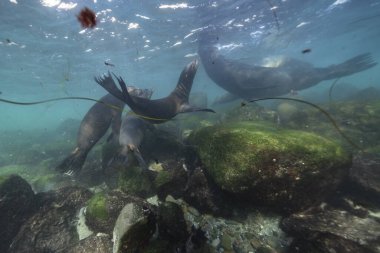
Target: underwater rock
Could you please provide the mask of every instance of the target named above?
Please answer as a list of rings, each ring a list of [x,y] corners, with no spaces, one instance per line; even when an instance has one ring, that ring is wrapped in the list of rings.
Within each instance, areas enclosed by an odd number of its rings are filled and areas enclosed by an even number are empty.
[[[289,217],[282,220],[281,226],[284,231],[297,238],[292,247],[294,249],[298,248],[303,251],[289,251],[292,252],[366,252],[380,252],[380,224],[379,219],[375,216],[369,215],[365,217],[358,217],[344,210],[334,208],[326,204],[319,207],[314,207],[300,213],[294,214]]]
[[[232,203],[227,196],[215,185],[215,183],[208,179],[204,171],[199,166],[191,172],[186,186],[186,190],[183,197],[185,201],[196,208],[203,213],[210,213],[215,215],[230,216],[232,211],[228,206]]]
[[[188,239],[189,235],[187,231],[187,227],[183,212],[180,206],[175,203],[171,202],[164,202],[159,205],[157,219],[159,235],[160,239],[162,238],[175,244],[178,244],[173,247],[179,247],[178,245],[185,245],[187,239]]]
[[[154,195],[154,193],[151,178],[151,171],[147,171],[147,170],[135,165],[130,166],[122,166],[118,169],[119,173],[118,182],[118,188],[128,194],[133,195],[139,197],[146,198]]]
[[[365,88],[357,91],[346,99],[347,101],[354,100],[360,102],[365,102],[373,100],[379,100],[380,98],[380,89],[370,86],[370,87]]]
[[[90,229],[96,233],[100,232],[106,234],[111,235],[115,225],[116,220],[120,212],[126,204],[131,203],[135,203],[141,205],[148,205],[144,200],[127,194],[119,190],[114,190],[107,193],[101,192],[95,194],[88,202],[85,214],[86,218],[86,224]]]
[[[259,210],[237,209],[232,206],[229,208],[235,209],[233,217],[225,218],[215,217],[194,212],[190,206],[182,204],[186,220],[189,225],[193,227],[187,229],[192,232],[193,238],[199,238],[206,237],[210,252],[256,252],[268,250],[272,250],[272,252],[283,252],[290,243],[290,238],[280,229],[279,225],[281,218],[279,215],[272,213],[267,210]],[[198,245],[202,245],[202,243],[195,243]]]
[[[327,108],[329,113],[334,119],[339,127],[352,142],[364,149],[379,146],[380,132],[379,124],[380,125],[380,100],[376,100],[356,101],[354,100],[337,102],[322,107]],[[313,131],[329,138],[336,139],[337,132],[332,125],[323,114],[313,108],[302,106],[302,112],[308,114],[304,121],[298,124],[287,124],[296,129],[308,129],[308,131]],[[342,144],[352,148],[346,141],[342,140]]]
[[[113,253],[127,253],[142,252],[143,247],[147,245],[156,228],[155,221],[155,216],[154,212],[150,209],[148,205],[135,202],[136,203],[131,202],[124,206],[116,220],[115,225],[113,231]]]
[[[0,176],[0,246],[0,252],[7,252],[9,246],[19,230],[22,224],[32,215],[35,208],[34,204],[35,196],[31,186],[22,178],[16,175],[11,175],[9,176]]]
[[[276,123],[277,118],[277,114],[275,111],[269,110],[265,108],[254,103],[249,103],[251,104],[248,104],[237,106],[229,110],[225,113],[223,121],[226,122],[249,121],[254,121],[256,122],[262,120],[267,120],[265,121]]]
[[[55,252],[64,252],[66,248],[76,244],[80,240],[76,228],[76,215],[79,210],[91,196],[91,192],[86,189],[78,187],[65,187],[53,192],[40,193],[36,195],[36,201],[41,208],[24,223],[11,245],[9,253],[27,253],[32,252],[36,253]]]
[[[331,235],[320,235],[313,239],[313,241],[310,241],[302,239],[295,239],[289,247],[287,253],[329,253],[333,252],[342,253],[350,252],[357,253],[375,253],[374,251],[364,248],[348,240],[338,237]]]
[[[111,253],[112,251],[112,245],[113,245],[110,237],[106,235],[101,234],[99,235],[92,235],[82,240],[76,245],[72,247],[66,251],[64,252],[71,253]]]
[[[161,163],[162,167],[162,170],[157,172],[154,181],[154,185],[159,199],[163,200],[168,196],[166,195],[171,195],[175,198],[181,198],[184,194],[188,178],[188,173],[185,171],[183,162],[172,160],[168,160]]]
[[[228,199],[212,181],[208,179],[203,170],[199,167],[193,168],[184,161],[180,161],[168,160],[161,163],[162,170],[156,172],[156,175],[154,179],[154,185],[158,196],[160,200],[164,200],[169,195],[177,199],[182,198],[190,204],[198,209],[202,212],[210,213],[218,215],[228,216],[231,211],[229,208],[225,208],[228,204],[227,199]],[[188,161],[193,165],[194,161]]]
[[[350,184],[347,188],[353,188],[353,185],[357,185],[359,189],[356,188],[355,191],[364,198],[371,198],[375,204],[380,205],[378,201],[380,198],[380,155],[372,154],[362,154],[354,157],[353,161],[353,165],[350,170],[350,181],[354,184]]]
[[[196,146],[207,173],[220,188],[235,195],[237,201],[253,204],[261,204],[273,207],[279,211],[290,212],[303,209],[320,202],[328,195],[335,190],[347,173],[351,163],[351,158],[337,143],[314,134],[300,131],[277,129],[265,124],[258,124],[251,122],[239,122],[241,123],[228,124],[204,128],[193,133],[187,141]]]

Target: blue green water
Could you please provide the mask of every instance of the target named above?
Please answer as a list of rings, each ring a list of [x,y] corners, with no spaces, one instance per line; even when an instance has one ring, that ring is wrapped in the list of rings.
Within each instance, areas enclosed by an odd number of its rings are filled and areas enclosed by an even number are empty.
[[[228,57],[250,63],[260,63],[264,58],[280,55],[290,56],[307,61],[317,66],[325,66],[343,61],[360,53],[371,52],[376,62],[380,60],[379,40],[380,0],[328,0],[318,1],[306,0],[237,1],[233,0],[213,1],[134,1],[110,0],[106,1],[14,0],[1,0],[0,5],[0,77],[1,98],[23,101],[27,101],[66,96],[83,96],[98,98],[106,93],[92,78],[110,70],[123,77],[129,83],[142,88],[154,88],[153,98],[165,97],[176,84],[180,72],[185,65],[197,56],[197,30],[210,24],[217,25],[225,30],[220,40],[222,53]],[[0,131],[17,129],[54,128],[68,118],[81,119],[92,103],[84,101],[67,101],[27,107],[4,104],[0,104],[1,116]],[[379,66],[344,78],[344,81],[358,87],[379,86]],[[210,101],[225,92],[211,81],[200,66],[193,87],[193,91],[206,91]],[[85,5],[97,13],[98,24],[94,29],[83,29],[75,17]],[[332,82],[322,82],[310,91],[326,89]],[[313,50],[307,54],[300,53],[305,47]],[[115,67],[105,66],[104,61],[110,61]]]

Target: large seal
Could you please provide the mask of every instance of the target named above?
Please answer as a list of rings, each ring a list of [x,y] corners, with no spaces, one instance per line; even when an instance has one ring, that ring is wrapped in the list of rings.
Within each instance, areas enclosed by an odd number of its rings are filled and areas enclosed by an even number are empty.
[[[240,98],[248,100],[257,98],[272,97],[283,95],[293,91],[306,89],[315,85],[324,80],[334,79],[360,72],[375,66],[377,63],[373,61],[371,55],[367,53],[356,56],[342,63],[322,68],[315,67],[309,63],[300,60],[289,58],[283,58],[281,62],[275,67],[268,67],[244,64],[235,60],[231,60],[221,55],[217,47],[219,37],[216,30],[208,28],[200,32],[199,37],[198,53],[208,76],[218,85],[230,93],[230,95],[225,97],[225,101]]]
[[[77,143],[75,148],[68,157],[67,157],[55,168],[59,171],[71,175],[81,170],[82,167],[89,152],[93,147],[105,134],[112,124],[112,132],[108,139],[118,140],[119,136],[121,121],[121,116],[124,106],[124,102],[110,94],[107,94],[91,107],[84,117],[81,123],[77,136]],[[131,93],[137,95],[143,95],[150,92],[150,90],[142,90],[132,87],[128,87]],[[103,82],[113,81],[111,76],[107,76],[109,77],[98,81]]]
[[[189,96],[198,66],[198,61],[194,60],[183,69],[176,87],[170,94],[170,95],[164,98],[152,100],[145,98],[137,97],[129,93],[123,80],[121,77],[116,77],[121,88],[121,90],[119,90],[115,83],[110,82],[102,83],[98,82],[103,88],[116,97],[124,101],[131,109],[136,114],[154,124],[162,123],[171,119],[179,113],[193,112],[198,111],[214,112],[213,110],[206,108],[199,108],[189,104]]]

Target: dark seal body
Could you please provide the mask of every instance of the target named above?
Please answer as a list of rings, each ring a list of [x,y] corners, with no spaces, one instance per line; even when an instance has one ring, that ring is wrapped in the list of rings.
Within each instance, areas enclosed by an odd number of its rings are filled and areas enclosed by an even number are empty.
[[[81,169],[89,152],[93,147],[104,135],[112,123],[112,138],[118,138],[121,122],[121,114],[124,107],[124,103],[110,94],[107,94],[100,99],[96,104],[91,107],[82,120],[77,136],[77,145],[70,155],[57,167],[57,170],[71,174],[71,172],[76,172]]]
[[[112,132],[107,141],[113,140],[118,142],[121,123],[121,117],[124,106],[124,102],[110,94],[107,94],[100,99],[96,104],[91,107],[82,120],[77,136],[77,143],[76,147],[72,152],[56,169],[62,172],[67,172],[68,175],[79,171],[82,167],[89,152],[93,147],[106,133],[111,125]],[[138,89],[128,85],[127,90],[136,96],[151,96],[152,92],[151,90],[143,89]],[[113,81],[109,75],[108,77],[97,81],[104,83],[105,82]]]
[[[146,98],[134,96],[129,93],[123,80],[121,77],[117,77],[118,82],[121,89],[120,91],[115,83],[108,82],[102,83],[98,81],[98,78],[94,78],[98,83],[110,93],[122,100],[128,105],[135,114],[154,124],[162,123],[171,119],[179,113],[202,111],[214,112],[213,110],[205,108],[198,108],[189,104],[189,96],[198,66],[198,62],[195,60],[186,66],[182,72],[176,87],[170,94],[170,95],[164,98],[152,100]]]
[[[273,97],[283,95],[293,91],[306,89],[315,85],[324,80],[328,80],[338,78],[356,73],[370,68],[378,64],[373,61],[369,53],[358,55],[340,64],[330,66],[323,68],[318,68],[306,62],[290,58],[284,58],[278,66],[274,67],[267,67],[254,65],[250,65],[233,60],[228,59],[221,55],[216,45],[218,42],[219,37],[215,29],[204,29],[199,36],[199,43],[198,52],[206,72],[213,81],[231,94],[230,99],[235,98],[242,98],[248,100],[256,98]]]
[[[142,156],[139,149],[141,143],[144,137],[146,131],[154,131],[154,126],[150,122],[142,118],[132,114],[128,114],[122,120],[119,138],[119,142],[121,149],[119,156],[126,162],[127,160],[127,155],[132,151],[134,155],[139,163],[140,167],[147,168],[147,165]]]

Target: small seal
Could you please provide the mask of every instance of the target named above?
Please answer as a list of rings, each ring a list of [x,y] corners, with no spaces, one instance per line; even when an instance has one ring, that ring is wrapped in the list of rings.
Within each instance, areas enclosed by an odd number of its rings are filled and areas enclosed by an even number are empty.
[[[206,108],[199,108],[189,104],[189,96],[198,66],[198,61],[194,60],[183,69],[176,87],[170,94],[170,95],[164,98],[152,100],[145,98],[133,96],[134,95],[129,93],[123,80],[121,77],[116,77],[121,88],[121,90],[119,90],[114,82],[99,82],[99,77],[94,80],[110,93],[126,103],[136,115],[154,124],[157,124],[165,122],[171,119],[179,113],[193,112],[197,111],[214,112],[213,110]]]

